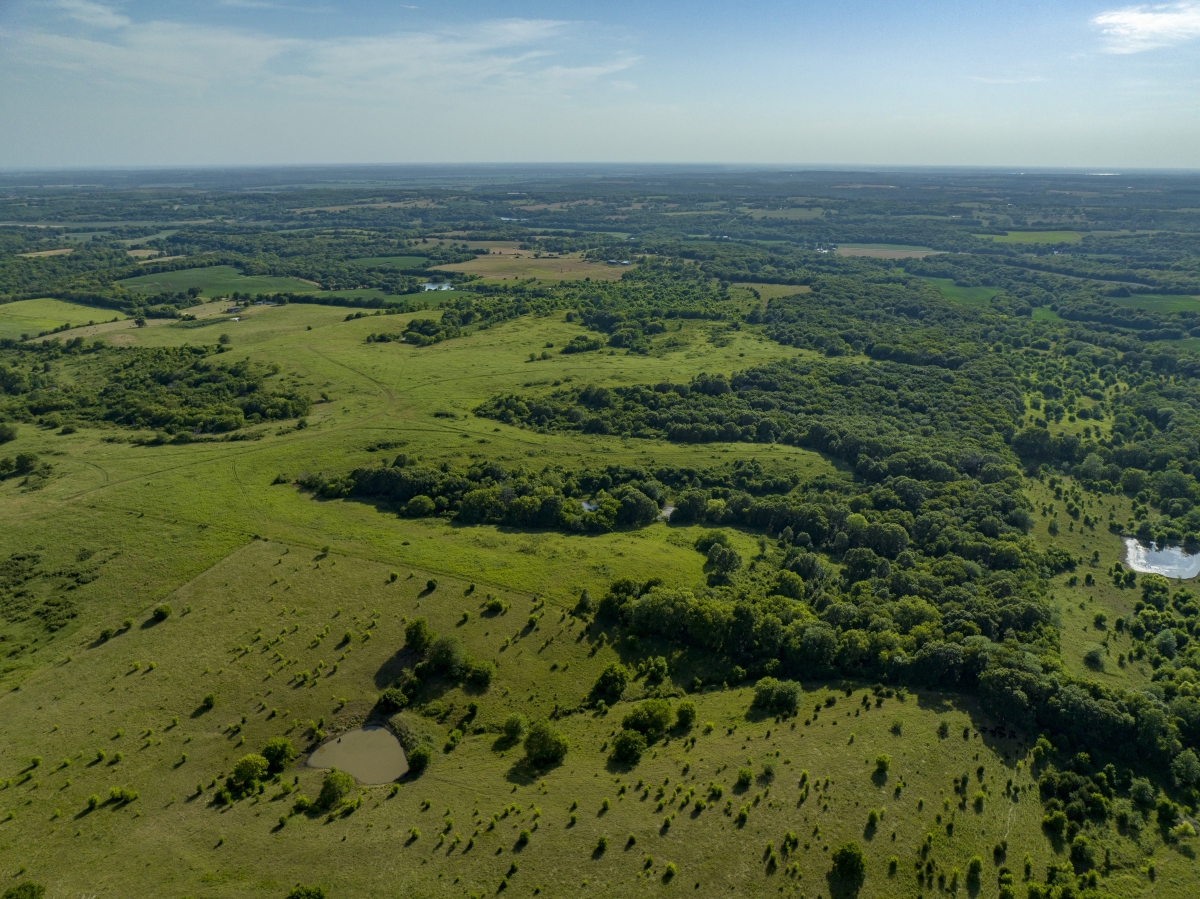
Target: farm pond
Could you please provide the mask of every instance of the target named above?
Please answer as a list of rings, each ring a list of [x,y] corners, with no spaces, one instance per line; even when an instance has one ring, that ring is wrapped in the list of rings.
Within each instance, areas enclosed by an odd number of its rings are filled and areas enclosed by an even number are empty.
[[[350,774],[358,782],[364,784],[385,784],[396,780],[408,772],[407,760],[401,744],[389,729],[380,725],[367,725],[329,739],[310,754],[306,765],[317,768],[336,768]]]
[[[1133,538],[1125,538],[1126,564],[1138,573],[1153,573],[1176,579],[1190,579],[1200,573],[1200,554],[1192,554],[1177,546],[1167,546],[1159,548],[1153,544],[1143,543]]]

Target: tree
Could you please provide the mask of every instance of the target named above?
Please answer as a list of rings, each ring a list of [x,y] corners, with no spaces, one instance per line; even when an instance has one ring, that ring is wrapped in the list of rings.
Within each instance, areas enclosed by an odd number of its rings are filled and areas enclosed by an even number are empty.
[[[526,755],[531,764],[537,767],[544,767],[560,763],[566,756],[568,749],[568,742],[566,738],[551,727],[549,721],[543,720],[531,726],[525,740]]]
[[[430,644],[428,652],[428,663],[435,672],[451,677],[457,677],[465,665],[467,658],[465,649],[457,637],[451,635],[438,638]]]
[[[1185,787],[1200,783],[1200,760],[1192,749],[1187,749],[1176,757],[1171,764],[1171,771],[1176,784],[1181,787]]]
[[[613,662],[608,665],[597,678],[592,690],[593,696],[610,703],[617,702],[629,681],[629,672],[627,668],[619,663]]]
[[[756,682],[753,706],[775,714],[795,714],[798,709],[801,695],[801,688],[797,682],[788,680],[780,680],[770,677],[765,677]]]
[[[413,748],[407,755],[407,760],[409,768],[409,772],[415,776],[419,775],[427,768],[432,756],[431,750],[426,746],[420,745]]]
[[[17,430],[14,425],[6,423],[0,423],[0,444],[6,443],[16,439],[17,434]]]
[[[296,756],[296,752],[290,740],[285,737],[276,737],[267,741],[261,753],[268,763],[270,772],[275,773],[282,771]]]
[[[426,619],[422,617],[414,620],[407,625],[405,631],[406,645],[416,653],[423,655],[435,638],[435,634],[431,630]]]
[[[643,734],[635,730],[622,730],[614,741],[611,756],[613,760],[625,764],[632,765],[637,763],[647,748],[647,742]]]
[[[708,549],[705,567],[710,573],[719,578],[726,578],[742,566],[742,558],[736,551],[719,543],[715,543]]]
[[[672,716],[670,704],[666,700],[658,699],[650,699],[640,703],[625,716],[622,725],[626,730],[634,730],[644,735],[648,741],[652,742],[660,738],[666,731],[670,725]]]
[[[325,775],[320,793],[317,800],[317,807],[327,810],[333,810],[339,806],[354,787],[354,781],[352,776],[333,767]]]
[[[683,700],[678,706],[676,710],[676,721],[678,726],[682,729],[686,730],[691,728],[697,718],[697,710],[694,702],[690,700]]]
[[[861,848],[856,842],[848,841],[836,849],[832,855],[832,876],[841,881],[844,886],[856,890],[860,888],[865,878],[865,859]]]
[[[507,717],[504,723],[503,728],[504,733],[507,738],[513,741],[519,740],[525,732],[528,726],[527,720],[524,715],[516,714],[512,714]]]
[[[240,759],[235,763],[231,777],[234,785],[244,792],[253,788],[256,784],[267,776],[270,767],[267,759],[261,755],[255,754],[248,754]]]

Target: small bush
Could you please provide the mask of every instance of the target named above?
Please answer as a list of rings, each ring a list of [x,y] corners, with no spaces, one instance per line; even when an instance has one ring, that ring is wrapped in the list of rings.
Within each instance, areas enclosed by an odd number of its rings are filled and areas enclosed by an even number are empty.
[[[748,788],[751,784],[753,780],[753,772],[750,768],[744,767],[738,770],[737,785],[742,788]]]
[[[431,578],[426,581],[426,592],[432,592],[436,590],[438,586],[438,583],[436,579]]]
[[[243,792],[248,791],[267,776],[270,767],[267,759],[261,755],[255,754],[248,754],[240,759],[235,764],[230,778],[234,786]]]
[[[600,674],[592,689],[592,695],[611,704],[617,701],[628,684],[629,680],[629,672],[627,668],[619,663],[612,662]]]
[[[161,622],[167,620],[172,614],[172,608],[169,604],[163,603],[153,609],[153,617],[155,621]]]
[[[677,866],[672,862],[668,862],[665,867],[662,879],[664,883],[670,882],[677,874]]]
[[[666,732],[670,724],[672,716],[670,705],[666,700],[658,699],[648,699],[638,704],[623,720],[622,725],[624,729],[637,731],[644,735],[647,742],[652,742],[662,737]]]
[[[43,899],[45,892],[45,886],[29,881],[25,881],[7,889],[3,895],[3,899]]]
[[[204,696],[200,704],[200,708],[205,711],[211,711],[215,705],[215,695],[211,693]]]
[[[326,894],[323,888],[316,886],[304,886],[298,884],[288,893],[286,899],[326,899]]]
[[[876,766],[876,772],[880,774],[887,774],[890,767],[890,757],[886,754],[879,754],[876,758],[875,762]]]

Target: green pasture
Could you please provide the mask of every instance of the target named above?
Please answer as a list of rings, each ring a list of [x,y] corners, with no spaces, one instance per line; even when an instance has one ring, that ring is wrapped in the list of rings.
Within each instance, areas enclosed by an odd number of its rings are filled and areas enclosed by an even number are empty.
[[[316,292],[319,288],[308,282],[288,277],[262,276],[245,276],[233,266],[221,265],[172,271],[140,276],[123,280],[119,283],[131,290],[147,293],[186,291],[191,288],[199,288],[202,296],[225,296],[234,292],[257,293],[268,293],[283,292],[303,293]]]
[[[946,299],[970,305],[986,306],[994,296],[1001,292],[999,288],[983,286],[969,287],[957,286],[951,278],[923,278],[927,281],[936,286]]]
[[[1111,301],[1118,305],[1129,308],[1135,308],[1157,313],[1165,313],[1187,311],[1200,312],[1200,297],[1183,295],[1134,294],[1128,297],[1108,297]]]
[[[1081,233],[1076,231],[1010,231],[1003,235],[975,235],[978,237],[991,240],[997,243],[1010,244],[1042,244],[1079,243],[1082,239]]]
[[[0,338],[19,339],[24,335],[34,337],[43,332],[55,329],[65,324],[77,325],[92,322],[107,322],[115,318],[124,319],[124,315],[116,311],[45,298],[45,299],[24,300],[0,305]]]
[[[351,260],[352,265],[367,267],[385,267],[403,271],[424,268],[429,264],[429,257],[406,255],[388,256],[362,258]]]

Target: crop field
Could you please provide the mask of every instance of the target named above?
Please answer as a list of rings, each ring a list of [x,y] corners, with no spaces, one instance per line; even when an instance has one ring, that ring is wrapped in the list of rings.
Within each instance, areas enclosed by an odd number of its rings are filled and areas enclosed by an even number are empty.
[[[20,339],[22,335],[36,336],[41,333],[55,329],[67,324],[77,324],[93,321],[109,321],[113,319],[124,319],[125,316],[113,310],[105,310],[54,299],[39,299],[19,301],[0,305],[0,338]]]
[[[304,195],[248,192],[220,194],[221,223],[175,225],[189,251],[247,263],[266,244],[274,277],[246,277],[232,264],[112,281],[131,269],[126,245],[176,233],[128,226],[61,256],[21,257],[47,240],[6,232],[0,284],[15,301],[0,304],[0,890],[41,883],[49,898],[153,896],[199,899],[349,899],[353,897],[803,897],[807,899],[1189,899],[1200,894],[1200,581],[1132,571],[1126,540],[1193,553],[1200,543],[1195,276],[1187,238],[1135,236],[1170,265],[1139,269],[1162,293],[1114,298],[1095,285],[1119,254],[1056,256],[1071,277],[999,263],[1016,253],[935,252],[979,227],[943,214],[953,201],[980,203],[979,219],[1040,223],[1045,199],[1011,178],[985,193],[929,173],[858,174],[848,180],[901,185],[899,202],[829,190],[818,211],[739,175],[737,193],[690,176],[589,189],[505,183],[463,192],[317,185]],[[309,765],[311,752],[344,753],[364,726],[404,752],[408,771],[393,780]],[[451,290],[414,293],[413,270],[487,248],[490,253],[440,270],[481,276]],[[1148,191],[1112,197],[1118,223],[1158,213]],[[697,217],[742,208],[735,233],[696,239]],[[315,301],[254,304],[222,298],[230,294],[306,293]],[[596,230],[623,214],[636,242]],[[98,217],[87,197],[73,195],[69,215]],[[320,292],[309,279],[375,288]]]

